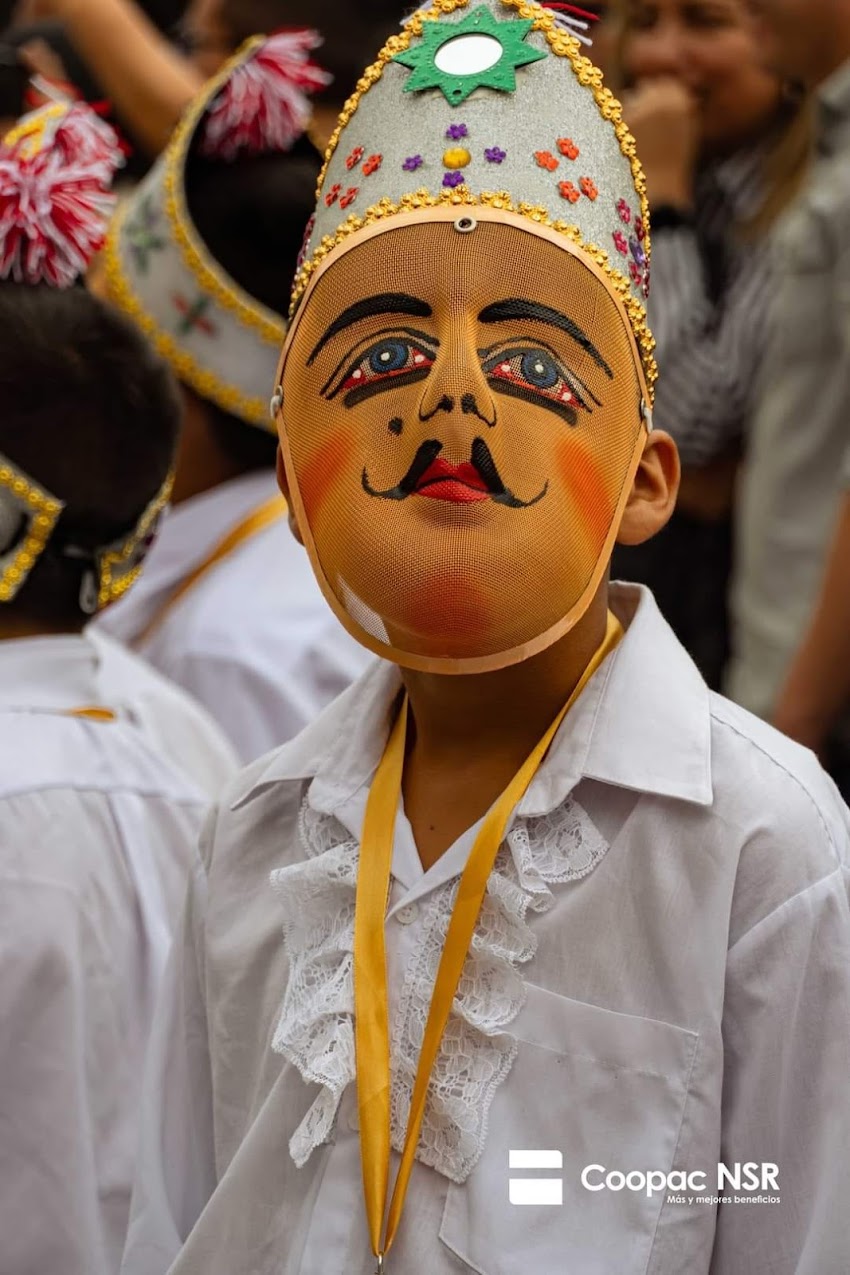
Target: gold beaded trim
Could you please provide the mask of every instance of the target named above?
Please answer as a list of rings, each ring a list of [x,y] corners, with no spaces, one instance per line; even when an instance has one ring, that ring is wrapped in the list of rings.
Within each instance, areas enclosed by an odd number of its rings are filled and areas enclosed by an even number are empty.
[[[215,299],[221,308],[235,315],[241,324],[258,333],[263,341],[279,349],[286,336],[286,323],[271,310],[260,305],[228,275],[206,249],[195,230],[188,211],[185,190],[185,164],[195,131],[216,95],[227,83],[236,69],[250,58],[265,42],[266,36],[250,37],[192,102],[174,132],[165,153],[162,183],[165,209],[171,226],[173,237],[187,266],[205,293]]]
[[[31,519],[25,537],[17,550],[6,556],[7,565],[0,570],[0,602],[10,602],[20,590],[47,544],[65,504],[46,492],[4,458],[0,456],[0,488],[5,488],[11,492],[16,504],[29,513]]]
[[[138,579],[144,564],[143,559],[126,570],[126,565],[135,555],[139,547],[152,531],[156,522],[170,499],[175,479],[175,469],[172,467],[159,491],[150,503],[126,540],[97,552],[98,582],[98,605],[101,610],[124,595]]]
[[[333,236],[325,236],[309,261],[305,262],[296,277],[290,314],[291,319],[312,275],[329,254],[352,235],[368,226],[389,218],[423,209],[451,206],[482,206],[517,214],[557,232],[576,244],[606,276],[624,306],[638,345],[650,399],[654,399],[654,389],[658,373],[654,356],[655,342],[650,330],[645,309],[633,294],[629,280],[612,265],[610,257],[605,250],[585,242],[578,227],[565,221],[552,219],[546,208],[522,202],[516,205],[507,192],[483,192],[476,197],[465,185],[433,195],[425,188],[403,197],[397,204],[386,198],[367,209],[362,217],[352,213]]]
[[[191,355],[181,348],[175,339],[161,328],[158,323],[145,309],[134,291],[123,262],[120,249],[122,227],[131,205],[125,205],[116,215],[103,252],[107,290],[110,298],[146,335],[159,353],[170,365],[179,379],[189,385],[203,398],[213,401],[223,409],[269,432],[274,432],[269,420],[267,399],[247,396],[237,387],[227,383],[215,373],[204,367]],[[281,331],[285,336],[286,326],[281,320]]]

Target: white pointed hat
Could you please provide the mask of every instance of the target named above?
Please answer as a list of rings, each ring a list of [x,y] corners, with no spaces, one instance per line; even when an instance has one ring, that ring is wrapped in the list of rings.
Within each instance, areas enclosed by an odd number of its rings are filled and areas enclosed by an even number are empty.
[[[435,0],[429,8],[417,11],[365,72],[342,113],[320,180],[316,212],[308,231],[293,294],[293,312],[313,280],[368,229],[396,224],[398,218],[438,206],[500,209],[560,236],[573,253],[578,247],[624,311],[635,338],[638,367],[649,405],[657,372],[644,304],[649,290],[649,217],[645,180],[618,101],[604,85],[601,71],[584,56],[579,40],[550,9],[525,0]]]

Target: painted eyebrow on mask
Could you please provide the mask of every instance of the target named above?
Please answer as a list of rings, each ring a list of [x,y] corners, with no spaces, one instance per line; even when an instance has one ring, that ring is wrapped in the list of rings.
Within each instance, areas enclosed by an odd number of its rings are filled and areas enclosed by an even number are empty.
[[[379,315],[398,314],[419,317],[431,317],[433,313],[431,306],[418,298],[404,293],[382,293],[356,302],[343,311],[330,325],[320,339],[307,360],[307,366],[311,366],[323,348],[334,336],[362,319]]]
[[[509,298],[489,305],[480,312],[478,318],[481,323],[488,324],[511,320],[533,319],[556,328],[570,336],[581,348],[587,352],[598,366],[605,372],[609,379],[614,380],[613,371],[595,346],[579,326],[567,316],[552,308],[525,299]]]

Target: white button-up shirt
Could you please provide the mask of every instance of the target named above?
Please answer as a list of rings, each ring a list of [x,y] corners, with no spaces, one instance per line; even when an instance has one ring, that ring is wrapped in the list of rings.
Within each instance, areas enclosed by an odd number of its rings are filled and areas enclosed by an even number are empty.
[[[388,1272],[572,1275],[835,1275],[847,1269],[850,1112],[850,909],[848,905],[848,814],[814,757],[708,690],[645,592],[617,585],[611,601],[627,632],[575,704],[513,818],[496,862],[432,1081],[411,1186]],[[352,946],[359,836],[368,789],[386,741],[399,673],[379,664],[297,740],[245,773],[224,798],[202,842],[182,946],[177,945],[152,1051],[143,1148],[122,1275],[373,1275],[363,1206],[354,1084]],[[393,1071],[392,1142],[401,1145],[422,1029],[454,894],[477,829],[471,829],[424,873],[403,809],[399,809],[386,933]],[[520,1149],[553,1152],[562,1206],[509,1203],[529,1189],[509,1156]],[[757,1164],[759,1191],[718,1189],[718,1165]],[[680,1194],[676,1175],[683,1173],[705,1175]]]
[[[185,893],[187,869],[206,808],[236,770],[236,758],[204,713],[140,661],[104,637],[72,636],[0,641],[0,1269],[4,1275],[115,1275],[125,1239],[133,1174],[142,1065],[154,1000]],[[106,708],[116,720],[99,721],[75,713]]]
[[[192,693],[214,715],[246,763],[292,738],[361,673],[372,657],[347,634],[323,598],[304,549],[294,540],[284,518],[245,540],[214,567],[164,615],[163,621],[147,637],[145,632],[187,578],[236,525],[276,493],[274,474],[264,470],[221,485],[169,510],[141,578],[133,590],[97,622],[106,632],[130,645],[167,676]]]

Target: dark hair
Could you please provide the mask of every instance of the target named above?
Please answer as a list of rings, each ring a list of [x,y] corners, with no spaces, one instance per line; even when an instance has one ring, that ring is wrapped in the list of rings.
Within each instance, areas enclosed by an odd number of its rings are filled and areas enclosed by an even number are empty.
[[[292,283],[307,224],[315,205],[315,193],[321,160],[312,145],[303,137],[290,152],[242,158],[232,162],[205,159],[194,149],[187,164],[186,183],[190,216],[210,253],[238,285],[258,301],[281,316],[287,314]],[[247,423],[206,400],[208,418],[216,440],[224,452],[245,472],[275,464],[277,437]]]
[[[66,558],[62,550],[70,544],[89,550],[107,545],[129,533],[164,482],[174,459],[182,411],[174,379],[140,332],[119,313],[80,286],[64,290],[5,282],[0,282],[0,452],[66,505],[49,543],[11,606],[37,622],[71,627],[85,620],[78,601],[86,564]]]
[[[222,0],[221,16],[237,44],[252,34],[269,34],[279,28],[289,26],[316,28],[324,40],[316,58],[334,77],[334,82],[326,92],[325,99],[341,105],[353,91],[364,69],[373,62],[388,38],[399,31],[400,22],[416,7],[415,0],[366,0],[356,5],[350,0]]]

